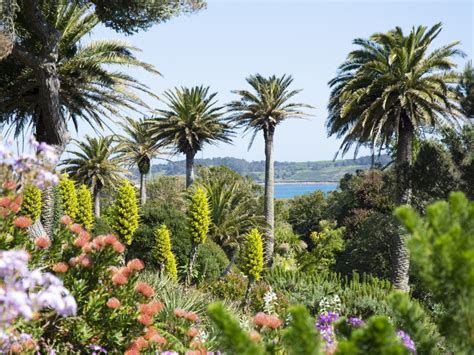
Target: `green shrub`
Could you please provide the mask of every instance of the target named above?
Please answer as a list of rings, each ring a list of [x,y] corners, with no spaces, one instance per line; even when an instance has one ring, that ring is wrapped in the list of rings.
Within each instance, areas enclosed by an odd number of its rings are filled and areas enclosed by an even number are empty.
[[[42,195],[41,190],[37,187],[33,185],[27,185],[24,190],[23,195],[23,201],[21,205],[21,214],[28,217],[33,221],[35,221],[39,219],[41,215],[42,201]]]
[[[186,280],[186,284],[190,284],[193,278],[193,269],[196,257],[197,257],[199,246],[203,244],[206,240],[211,221],[210,216],[210,212],[208,199],[206,193],[203,188],[199,187],[192,193],[189,207],[187,212],[188,228],[189,235],[192,243],[192,248],[189,259],[188,268],[188,272]]]
[[[170,233],[167,227],[164,224],[155,230],[156,244],[154,250],[154,256],[160,265],[160,269],[165,272],[169,275],[171,279],[176,280],[177,278],[177,269],[175,256],[172,252],[170,237]]]
[[[96,235],[104,235],[113,233],[114,231],[108,220],[104,218],[100,217],[99,218],[95,218],[95,222],[93,228],[93,234]]]
[[[125,241],[129,246],[133,240],[133,236],[139,224],[138,207],[138,203],[135,189],[128,180],[125,180],[118,190],[116,200],[114,206],[112,226],[122,241]]]
[[[443,311],[439,316],[439,323],[440,331],[455,348],[458,353],[470,352],[474,347],[474,284],[474,202],[470,202],[462,193],[457,192],[450,195],[449,202],[438,202],[428,206],[425,219],[421,217],[410,207],[401,207],[396,210],[397,215],[407,228],[411,235],[408,241],[412,263],[422,283],[429,289],[433,301],[442,306]]]
[[[62,206],[62,210],[65,215],[67,215],[73,219],[75,219],[77,215],[78,211],[78,204],[76,190],[73,181],[69,179],[68,174],[62,174],[58,187],[58,190],[61,197]]]
[[[308,237],[311,232],[319,230],[319,224],[322,219],[324,219],[323,215],[327,205],[324,193],[319,190],[312,193],[293,198],[290,202],[288,222],[292,225],[294,231],[304,237]]]
[[[93,212],[92,198],[90,190],[86,185],[81,185],[78,190],[77,194],[78,204],[78,211],[76,220],[80,224],[87,230],[91,230],[94,221]]]

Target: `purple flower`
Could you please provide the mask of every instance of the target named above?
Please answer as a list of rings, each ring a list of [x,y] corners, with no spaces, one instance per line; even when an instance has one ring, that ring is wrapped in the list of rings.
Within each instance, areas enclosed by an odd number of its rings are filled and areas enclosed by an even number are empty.
[[[316,324],[316,326],[320,333],[322,338],[326,343],[326,349],[330,348],[335,341],[335,336],[333,323],[339,318],[338,314],[334,312],[322,312],[318,317]]]
[[[349,325],[351,325],[353,327],[359,327],[365,324],[365,322],[361,319],[357,317],[348,317],[347,321]]]
[[[405,347],[413,353],[411,354],[416,354],[416,347],[414,342],[407,333],[402,330],[398,330],[397,332],[397,336],[401,339]]]
[[[92,351],[93,349],[92,355],[105,354],[109,353],[107,351],[107,350],[99,345],[94,344],[89,346]]]

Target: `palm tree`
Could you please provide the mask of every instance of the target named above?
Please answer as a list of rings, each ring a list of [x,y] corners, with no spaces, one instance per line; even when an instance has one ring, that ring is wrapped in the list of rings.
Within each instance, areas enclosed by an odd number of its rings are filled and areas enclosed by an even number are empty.
[[[194,159],[197,152],[201,150],[206,143],[214,144],[218,142],[230,142],[232,133],[230,125],[224,122],[222,118],[222,107],[216,106],[217,102],[215,99],[216,93],[209,94],[209,87],[198,86],[190,89],[186,88],[168,90],[164,94],[168,108],[165,110],[157,110],[159,116],[151,120],[151,132],[155,140],[161,145],[174,147],[175,152],[185,154],[186,158],[186,186],[188,187],[192,185],[194,181]]]
[[[394,142],[396,149],[397,192],[395,199],[397,204],[410,203],[411,188],[408,171],[412,161],[412,143],[416,132],[428,127],[435,128],[447,124],[453,124],[460,115],[451,84],[458,78],[452,69],[456,67],[451,58],[462,53],[456,47],[457,41],[428,52],[428,47],[441,31],[441,24],[437,24],[429,29],[422,26],[415,28],[407,35],[398,27],[387,33],[377,33],[371,36],[369,40],[357,39],[353,42],[360,47],[349,54],[346,61],[340,66],[338,75],[328,83],[332,89],[329,106],[329,114],[327,125],[329,134],[344,138],[341,147],[343,154],[355,143],[357,149],[362,145],[378,146],[381,148]],[[393,282],[396,288],[408,291],[408,279],[409,259],[402,232],[394,241]]]
[[[106,119],[119,115],[121,109],[131,109],[137,111],[149,108],[138,94],[143,93],[154,96],[146,86],[127,74],[116,69],[120,67],[130,67],[141,68],[153,74],[159,74],[154,67],[137,59],[134,54],[138,49],[122,41],[116,40],[96,40],[83,45],[82,40],[90,34],[100,21],[89,5],[82,6],[75,2],[52,2],[44,5],[42,10],[53,26],[58,30],[60,37],[58,48],[57,68],[60,85],[59,90],[60,122],[51,123],[52,118],[43,113],[42,83],[35,70],[11,56],[4,60],[0,68],[0,124],[9,126],[17,136],[26,129],[32,129],[36,136],[37,140],[60,146],[64,148],[68,140],[67,124],[70,119],[76,128],[81,120],[91,125],[94,129],[103,128]],[[17,41],[26,49],[42,48],[41,43],[28,31],[27,21],[20,16],[17,28]]]
[[[289,118],[300,118],[308,115],[301,109],[313,107],[305,104],[288,102],[302,90],[290,90],[289,88],[294,79],[290,76],[284,75],[280,77],[272,76],[266,78],[259,74],[247,77],[247,81],[254,91],[238,90],[233,92],[240,95],[240,100],[231,102],[229,106],[230,115],[229,119],[237,125],[245,127],[245,131],[251,131],[253,135],[250,144],[249,149],[257,133],[263,131],[265,146],[265,179],[264,202],[264,213],[267,227],[265,235],[266,243],[266,262],[271,265],[274,249],[274,162],[273,151],[274,137],[276,126]]]
[[[135,120],[127,117],[125,122],[121,124],[125,134],[117,137],[119,143],[117,150],[124,161],[130,167],[137,166],[140,174],[140,202],[142,206],[146,203],[147,196],[146,191],[146,176],[150,173],[152,159],[158,155],[159,151],[159,147],[151,137],[149,130],[149,121],[143,119]]]
[[[67,152],[73,156],[65,160],[59,165],[64,166],[64,170],[77,182],[88,186],[92,189],[94,200],[94,209],[96,217],[100,217],[100,193],[103,187],[115,188],[119,186],[122,180],[122,176],[126,171],[120,166],[123,160],[118,156],[116,146],[113,146],[114,140],[114,136],[94,138],[87,136],[84,142],[76,141],[77,150]]]
[[[474,119],[474,68],[472,60],[466,64],[464,69],[461,74],[459,83],[456,90],[460,98],[461,108],[462,106],[462,111],[466,117]]]

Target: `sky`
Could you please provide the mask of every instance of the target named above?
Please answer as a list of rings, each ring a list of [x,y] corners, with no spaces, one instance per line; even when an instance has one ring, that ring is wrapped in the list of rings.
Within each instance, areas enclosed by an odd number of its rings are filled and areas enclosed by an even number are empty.
[[[385,32],[399,25],[407,32],[414,26],[423,25],[430,26],[442,21],[444,29],[433,44],[433,48],[457,40],[461,41],[460,47],[468,57],[456,59],[461,68],[473,56],[474,16],[474,2],[470,0],[367,1],[271,0],[208,0],[208,8],[195,14],[174,18],[167,23],[156,25],[147,31],[126,37],[104,27],[97,28],[90,40],[116,38],[125,39],[143,51],[138,54],[139,59],[154,65],[164,76],[158,77],[142,71],[129,69],[124,70],[148,85],[159,97],[164,90],[178,86],[206,85],[218,94],[219,103],[224,104],[237,97],[231,90],[248,88],[245,78],[252,74],[275,75],[290,74],[294,77],[293,88],[303,90],[294,100],[315,106],[311,118],[288,120],[277,127],[275,139],[275,161],[304,161],[329,160],[333,158],[342,140],[327,136],[325,125],[329,94],[328,81],[336,75],[338,66],[343,62],[347,54],[355,48],[352,44],[353,38],[366,38],[376,32]],[[244,136],[239,131],[232,145],[205,146],[202,152],[198,153],[197,158],[206,158],[230,156],[250,160],[264,160],[263,137],[260,133],[249,151],[250,135]],[[94,132],[85,125],[81,125],[77,139]],[[165,106],[162,102],[144,97],[148,104],[156,108]],[[352,154],[347,153],[347,158],[352,158]]]

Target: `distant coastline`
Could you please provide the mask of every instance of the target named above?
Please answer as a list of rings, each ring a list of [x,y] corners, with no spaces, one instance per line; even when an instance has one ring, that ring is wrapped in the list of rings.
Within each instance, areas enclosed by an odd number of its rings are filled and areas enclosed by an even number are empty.
[[[278,181],[274,181],[275,185],[293,184],[302,185],[316,185],[314,184],[323,185],[331,185],[338,184],[338,181],[308,181],[288,180],[280,180]],[[264,186],[264,182],[259,182],[257,183]]]

